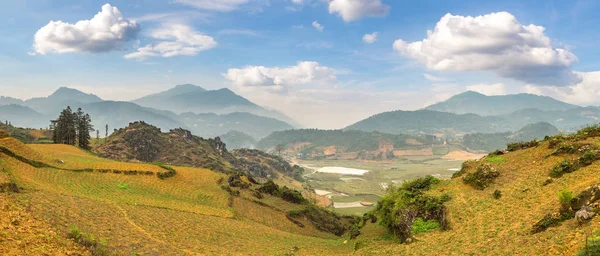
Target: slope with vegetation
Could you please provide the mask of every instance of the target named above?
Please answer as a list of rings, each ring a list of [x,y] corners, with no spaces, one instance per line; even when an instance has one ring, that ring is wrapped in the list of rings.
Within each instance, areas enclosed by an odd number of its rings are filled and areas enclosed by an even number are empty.
[[[497,133],[480,133],[466,134],[463,138],[463,145],[472,150],[480,150],[488,152],[503,148],[506,145],[513,142],[528,141],[535,139],[542,139],[547,136],[553,136],[559,133],[559,130],[551,124],[544,122],[529,124],[515,132]]]
[[[349,229],[355,218],[345,218],[314,206],[297,191],[268,182],[264,184],[254,184],[249,177],[241,175],[228,176],[205,169],[173,166],[176,175],[168,179],[160,179],[155,176],[133,174],[123,175],[131,166],[144,164],[124,164],[119,170],[124,173],[85,171],[73,171],[65,169],[38,165],[47,153],[54,151],[53,157],[61,157],[67,165],[75,161],[95,166],[103,164],[101,159],[70,145],[37,145],[33,148],[3,134],[3,144],[8,150],[0,153],[0,167],[4,175],[17,184],[21,193],[13,193],[7,196],[0,191],[0,205],[4,205],[0,224],[9,228],[9,232],[0,233],[0,244],[8,242],[7,246],[0,246],[0,252],[14,252],[60,254],[76,253],[97,255],[116,254],[132,255],[141,254],[177,255],[186,254],[235,254],[239,253],[276,255],[291,254],[319,255],[328,254],[350,254],[353,246],[344,243],[343,236]],[[41,231],[29,232],[28,227],[34,227],[38,230],[56,230],[51,237],[38,235]],[[20,217],[4,218],[5,213],[14,216],[15,210]],[[29,220],[34,218],[45,222],[36,223]],[[19,152],[18,155],[3,152]],[[27,207],[14,207],[23,204]],[[62,149],[50,149],[56,146]]]
[[[257,143],[257,141],[251,136],[245,133],[233,130],[225,134],[218,136],[228,145],[226,146],[230,149],[238,149],[245,148],[252,149],[256,147]]]
[[[398,189],[393,189],[381,202],[380,211],[374,212],[383,226],[366,223],[356,243],[360,245],[357,253],[365,255],[384,254],[420,255],[453,253],[459,255],[573,255],[582,250],[592,250],[593,243],[588,243],[588,249],[584,249],[587,239],[600,225],[594,214],[599,211],[600,198],[597,193],[600,180],[596,174],[600,166],[597,144],[600,143],[600,127],[595,126],[583,129],[573,135],[549,137],[545,140],[510,144],[506,150],[495,152],[480,160],[466,162],[451,180],[428,183],[427,188],[416,194],[425,197],[414,197],[415,193],[404,185]],[[426,224],[438,207],[430,202],[441,202],[448,222],[446,231],[442,222]],[[397,236],[403,240],[398,240],[394,234],[407,229],[413,233],[407,237]],[[389,229],[389,223],[405,224]],[[381,236],[404,244],[388,241]],[[384,207],[389,202],[393,203],[392,207]],[[561,164],[566,161],[573,164]],[[392,201],[385,198],[397,198]]]

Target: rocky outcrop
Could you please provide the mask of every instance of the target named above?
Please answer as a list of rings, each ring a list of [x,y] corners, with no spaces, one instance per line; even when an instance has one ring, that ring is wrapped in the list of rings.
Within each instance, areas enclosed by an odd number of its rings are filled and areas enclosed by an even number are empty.
[[[586,206],[591,206],[600,201],[600,184],[597,184],[586,189],[582,192],[576,197],[571,200],[571,208],[575,211],[577,211],[581,209]],[[600,207],[594,207],[596,208],[600,208]]]

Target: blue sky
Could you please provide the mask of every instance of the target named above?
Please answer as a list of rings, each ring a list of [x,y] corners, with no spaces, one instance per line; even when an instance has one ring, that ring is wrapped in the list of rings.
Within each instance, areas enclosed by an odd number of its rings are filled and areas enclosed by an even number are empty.
[[[400,109],[417,109],[469,89],[488,94],[531,93],[547,95],[579,105],[598,105],[600,97],[599,51],[596,45],[600,40],[596,15],[600,8],[596,1],[440,1],[332,0],[264,0],[82,1],[21,1],[4,1],[0,14],[3,20],[0,24],[0,95],[27,98],[47,95],[60,86],[72,87],[113,100],[129,100],[183,83],[191,83],[210,89],[227,87],[259,104],[283,111],[308,127],[339,128],[379,112]],[[77,22],[90,20],[100,12],[119,21],[98,21],[93,25],[76,27]]]

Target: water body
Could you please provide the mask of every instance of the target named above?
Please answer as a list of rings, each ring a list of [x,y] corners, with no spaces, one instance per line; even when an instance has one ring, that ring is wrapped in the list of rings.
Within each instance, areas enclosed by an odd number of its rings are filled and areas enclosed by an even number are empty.
[[[323,167],[319,169],[318,168],[317,172],[326,173],[333,173],[349,175],[362,175],[370,171],[368,170],[356,169],[352,168],[340,167]]]

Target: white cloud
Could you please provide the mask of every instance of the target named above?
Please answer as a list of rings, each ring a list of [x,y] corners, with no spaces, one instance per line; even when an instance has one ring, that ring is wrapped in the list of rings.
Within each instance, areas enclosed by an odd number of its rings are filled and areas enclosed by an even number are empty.
[[[249,2],[249,0],[176,0],[173,2],[189,6],[200,9],[216,11],[227,12],[235,10],[239,8],[240,6]]]
[[[346,22],[356,21],[365,17],[378,17],[387,15],[391,7],[382,3],[381,0],[333,0],[329,2],[329,13],[331,14],[336,13]]]
[[[61,21],[51,21],[45,26],[39,29],[34,36],[34,51],[42,55],[52,52],[60,53],[79,52],[90,52],[94,53],[111,51],[120,49],[125,43],[136,38],[139,31],[139,27],[137,23],[124,18],[119,10],[109,4],[102,5],[102,10],[90,20],[82,20],[72,24]]]
[[[203,34],[196,31],[187,25],[177,24],[164,26],[151,32],[151,36],[156,39],[165,40],[154,44],[149,44],[143,47],[138,48],[136,52],[131,53],[124,56],[127,59],[145,59],[149,57],[171,57],[180,55],[193,56],[201,52],[216,47],[217,43],[212,37]]]
[[[223,76],[234,83],[238,88],[258,87],[262,87],[272,91],[281,92],[285,91],[290,87],[297,85],[308,84],[314,85],[321,84],[326,84],[336,79],[335,70],[328,67],[322,66],[317,62],[301,61],[294,66],[284,67],[249,66],[239,69],[236,68],[230,69]]]
[[[439,82],[448,81],[448,79],[440,77],[434,76],[426,73],[422,75],[424,76],[424,78],[430,81],[435,82]]]
[[[600,103],[598,100],[600,97],[600,71],[596,71],[594,72],[575,72],[581,79],[581,81],[577,83],[567,87],[541,86],[531,85],[527,85],[523,87],[524,92],[535,94],[549,96],[564,101],[575,104],[586,105],[596,105]]]
[[[522,25],[512,14],[505,12],[499,12],[475,17],[446,14],[436,25],[433,31],[427,31],[428,37],[420,41],[408,43],[400,39],[395,41],[393,48],[405,56],[415,59],[430,69],[440,71],[491,71],[503,77],[511,78],[533,84],[544,85],[568,85],[578,82],[578,76],[571,71],[571,65],[579,59],[566,49],[554,48],[550,39],[544,35],[544,27],[533,25]]]
[[[219,35],[237,35],[254,36],[258,36],[259,34],[259,33],[253,30],[243,29],[223,29],[218,32]]]
[[[378,32],[374,32],[370,34],[365,34],[362,39],[364,43],[370,44],[374,43],[377,39],[379,33]]]
[[[498,83],[494,84],[479,84],[467,86],[466,87],[467,90],[472,91],[478,92],[489,96],[496,95],[505,95],[506,93],[506,89],[504,84],[502,83]]]
[[[321,31],[322,32],[324,28],[324,26],[323,26],[316,21],[313,21],[312,24],[313,27],[319,31]]]

